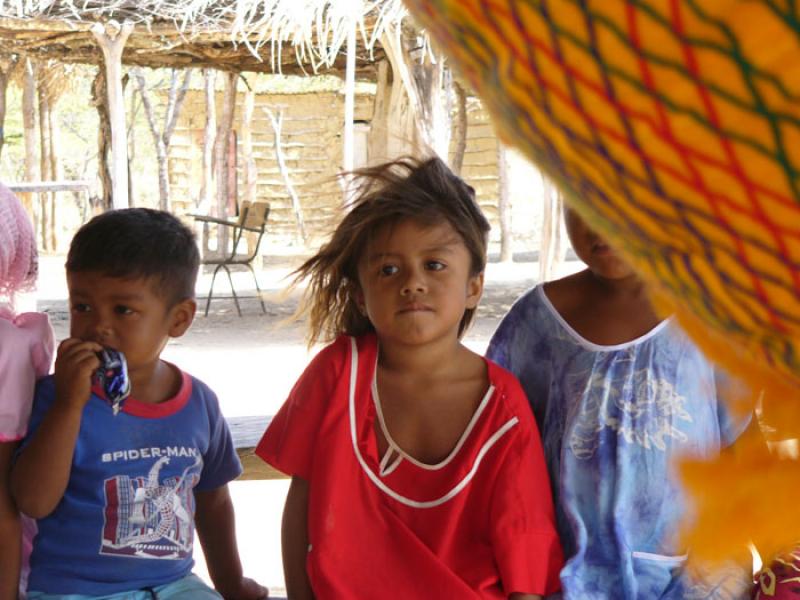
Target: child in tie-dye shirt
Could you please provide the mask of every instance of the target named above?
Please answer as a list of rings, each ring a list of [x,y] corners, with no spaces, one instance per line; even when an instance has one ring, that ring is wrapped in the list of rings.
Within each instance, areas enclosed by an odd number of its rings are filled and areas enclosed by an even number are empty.
[[[567,212],[567,230],[575,252],[588,269],[562,279],[537,286],[518,300],[503,320],[489,345],[488,356],[515,374],[523,385],[537,419],[555,495],[557,522],[567,561],[561,573],[563,599],[632,599],[747,598],[750,575],[746,567],[732,567],[711,577],[689,577],[684,568],[688,550],[680,546],[675,532],[686,511],[685,496],[672,470],[675,456],[711,457],[738,438],[748,422],[734,422],[718,399],[718,386],[714,368],[671,319],[659,320],[649,304],[643,284],[613,250],[572,212]]]

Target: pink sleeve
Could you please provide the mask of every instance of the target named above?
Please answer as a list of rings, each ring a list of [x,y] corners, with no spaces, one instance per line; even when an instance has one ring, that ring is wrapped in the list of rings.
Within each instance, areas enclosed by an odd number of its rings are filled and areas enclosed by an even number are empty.
[[[0,443],[17,441],[23,438],[27,431],[27,425],[29,421],[35,383],[35,373],[30,362],[23,353],[18,356],[23,360],[4,360],[0,357],[0,381],[3,381],[3,391],[0,400]]]
[[[287,399],[268,427],[256,449],[256,454],[263,460],[284,473],[301,477],[308,480],[311,474],[316,438],[330,399],[334,395],[337,382],[343,367],[348,342],[345,338],[341,338],[321,351],[311,362],[295,384]]]
[[[563,553],[556,529],[550,484],[536,423],[530,414],[520,414],[514,441],[499,469],[490,513],[492,524],[493,547],[505,594],[522,593],[546,595],[558,591],[560,587],[559,575],[563,564]],[[529,412],[526,401],[525,411]]]
[[[36,378],[46,375],[49,371],[54,346],[53,333],[47,315],[40,313],[26,313],[9,320],[0,320],[0,336],[3,340],[3,346],[0,350],[0,379],[3,383],[3,392],[0,398],[0,442],[16,441],[24,437],[27,429]],[[19,350],[28,347],[28,352]]]
[[[43,313],[25,313],[15,318],[15,323],[19,326],[30,331],[34,336],[34,342],[31,349],[31,358],[37,379],[46,376],[50,371],[52,364],[55,346],[54,332],[47,315]]]

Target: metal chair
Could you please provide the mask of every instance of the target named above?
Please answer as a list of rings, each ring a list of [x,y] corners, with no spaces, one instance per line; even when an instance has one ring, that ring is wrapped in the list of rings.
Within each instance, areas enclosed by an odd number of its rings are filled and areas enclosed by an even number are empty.
[[[251,263],[258,255],[260,244],[265,232],[270,206],[268,202],[256,202],[252,203],[244,201],[241,206],[238,221],[231,221],[203,215],[191,215],[196,221],[231,228],[232,248],[220,248],[220,252],[213,256],[203,257],[201,261],[201,265],[216,265],[213,275],[205,309],[205,316],[207,316],[212,298],[216,277],[220,269],[224,269],[227,273],[238,315],[242,314],[229,266],[243,266],[250,270],[253,276],[263,314],[267,314],[256,275]],[[246,231],[259,234],[249,253],[245,255],[238,255],[237,250],[240,242]],[[225,239],[224,235],[219,238]]]

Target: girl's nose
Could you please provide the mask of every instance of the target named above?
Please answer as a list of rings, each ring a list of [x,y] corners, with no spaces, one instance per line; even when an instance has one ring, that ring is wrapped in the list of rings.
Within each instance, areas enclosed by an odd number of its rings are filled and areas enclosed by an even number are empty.
[[[427,284],[423,273],[413,269],[405,280],[401,291],[402,295],[420,294],[427,292]]]

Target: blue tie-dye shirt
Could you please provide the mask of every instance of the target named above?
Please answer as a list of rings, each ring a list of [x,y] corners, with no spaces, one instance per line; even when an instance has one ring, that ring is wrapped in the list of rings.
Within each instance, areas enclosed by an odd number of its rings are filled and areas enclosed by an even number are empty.
[[[682,575],[687,550],[679,547],[675,535],[686,504],[673,472],[676,455],[712,456],[733,442],[746,426],[748,419],[733,421],[717,398],[714,368],[671,319],[662,322],[644,336],[620,345],[602,346],[589,342],[566,323],[547,298],[541,285],[521,296],[502,321],[490,343],[487,356],[516,374],[525,389],[539,426],[553,486],[559,532],[568,561],[561,573],[564,599],[669,599],[746,597],[748,574],[744,568],[731,568],[702,583]]]

